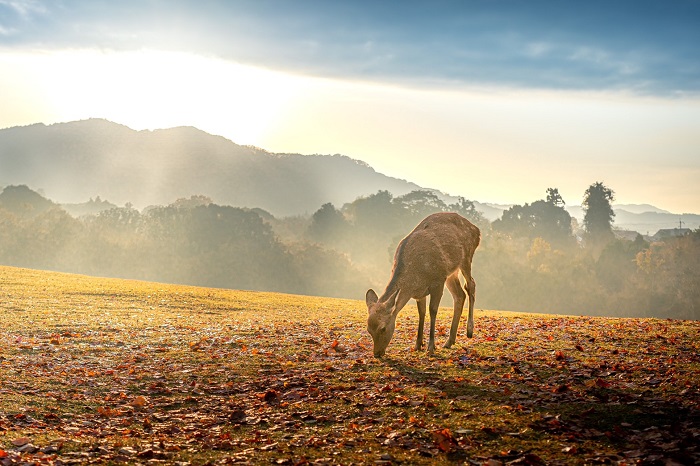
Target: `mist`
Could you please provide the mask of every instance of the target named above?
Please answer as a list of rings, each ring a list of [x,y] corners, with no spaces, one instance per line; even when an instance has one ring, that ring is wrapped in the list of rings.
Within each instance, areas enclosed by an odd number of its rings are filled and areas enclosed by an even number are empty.
[[[337,207],[327,202],[311,215],[277,218],[265,210],[218,205],[202,194],[179,199],[165,206],[153,206],[138,210],[129,205],[121,207],[99,198],[80,204],[60,206],[26,186],[7,186],[0,194],[0,265],[199,286],[279,292],[354,299],[362,299],[368,287],[383,291],[389,278],[396,245],[421,219],[434,212],[451,211],[460,213],[481,228],[482,240],[473,260],[473,274],[477,282],[476,308],[546,313],[700,319],[700,274],[696,266],[700,258],[700,231],[651,243],[639,235],[632,239],[610,237],[598,245],[581,239],[586,235],[559,203],[544,199],[510,209],[494,222],[487,221],[470,200],[462,198],[448,205],[432,191],[414,191],[398,197],[384,190]],[[447,294],[442,305],[451,306]]]

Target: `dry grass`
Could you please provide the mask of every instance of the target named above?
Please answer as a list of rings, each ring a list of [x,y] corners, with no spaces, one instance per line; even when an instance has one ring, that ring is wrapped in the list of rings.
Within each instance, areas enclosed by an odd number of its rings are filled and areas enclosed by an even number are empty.
[[[461,327],[456,347],[433,356],[412,352],[417,317],[409,305],[400,315],[396,334],[383,361],[372,358],[364,302],[266,293],[210,289],[88,277],[0,267],[0,464],[50,464],[139,462],[143,463],[410,464],[551,464],[695,462],[699,460],[700,350],[698,322],[639,319],[578,318],[477,310],[475,337],[468,341]],[[440,311],[439,340],[445,340],[450,319],[449,310]]]

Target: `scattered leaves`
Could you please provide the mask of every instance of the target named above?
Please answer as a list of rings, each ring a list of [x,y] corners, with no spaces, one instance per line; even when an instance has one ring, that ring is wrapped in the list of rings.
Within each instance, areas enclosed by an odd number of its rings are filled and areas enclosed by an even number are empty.
[[[476,311],[474,339],[467,339],[462,324],[453,349],[441,349],[433,356],[413,351],[417,317],[410,307],[403,311],[385,359],[372,358],[372,344],[365,330],[366,310],[362,302],[101,279],[0,267],[0,464],[239,464],[479,464],[504,465],[581,464],[694,464],[700,462],[700,347],[698,322],[648,319],[613,319]],[[440,329],[448,329],[450,310],[440,310]]]

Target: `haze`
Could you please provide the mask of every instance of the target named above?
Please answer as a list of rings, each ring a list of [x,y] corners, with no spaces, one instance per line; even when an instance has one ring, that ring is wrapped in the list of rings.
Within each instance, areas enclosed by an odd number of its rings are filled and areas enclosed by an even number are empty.
[[[615,190],[618,203],[649,203],[673,212],[699,212],[700,193],[700,27],[700,4],[691,1],[667,2],[564,3],[552,2],[322,2],[318,1],[118,2],[0,0],[0,127],[104,117],[139,130],[187,125],[274,152],[339,153],[367,162],[380,172],[481,202],[522,203],[540,199],[546,187],[557,187],[568,204],[579,204],[586,187],[599,179]]]

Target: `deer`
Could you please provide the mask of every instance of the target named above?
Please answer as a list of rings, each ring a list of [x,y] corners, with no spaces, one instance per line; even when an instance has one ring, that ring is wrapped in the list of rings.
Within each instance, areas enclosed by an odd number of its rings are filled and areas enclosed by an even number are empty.
[[[471,273],[473,255],[480,242],[480,229],[468,220],[456,213],[441,212],[430,215],[423,220],[399,243],[395,253],[390,280],[382,295],[378,296],[372,288],[366,292],[366,302],[369,314],[367,327],[374,344],[373,351],[376,358],[383,357],[394,333],[397,315],[411,299],[416,299],[419,319],[415,350],[422,350],[427,297],[430,296],[429,308],[430,324],[428,352],[432,356],[435,352],[435,327],[439,304],[446,286],[454,300],[454,310],[449,338],[443,347],[449,348],[455,343],[458,328],[466,297],[469,298],[467,337],[473,337],[473,317],[476,287],[476,283]],[[465,280],[464,291],[459,278],[460,271]]]

